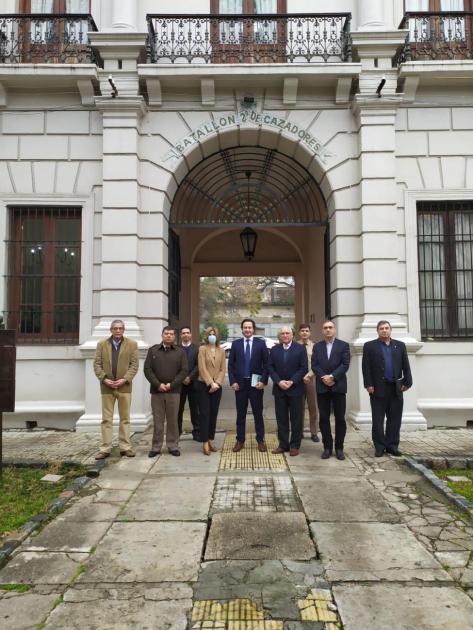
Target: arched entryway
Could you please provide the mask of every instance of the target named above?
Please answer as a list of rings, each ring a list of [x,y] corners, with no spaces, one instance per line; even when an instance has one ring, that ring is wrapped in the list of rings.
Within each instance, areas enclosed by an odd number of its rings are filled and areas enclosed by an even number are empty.
[[[292,275],[296,281],[295,317],[297,322],[306,321],[317,322],[330,312],[328,262],[328,226],[326,204],[319,186],[311,173],[294,158],[273,148],[258,146],[234,146],[217,151],[196,163],[183,178],[175,192],[170,213],[169,266],[169,319],[175,325],[191,322],[195,330],[199,325],[199,277],[206,276]],[[252,262],[245,261],[240,241],[240,232],[248,226],[258,234],[257,248]]]

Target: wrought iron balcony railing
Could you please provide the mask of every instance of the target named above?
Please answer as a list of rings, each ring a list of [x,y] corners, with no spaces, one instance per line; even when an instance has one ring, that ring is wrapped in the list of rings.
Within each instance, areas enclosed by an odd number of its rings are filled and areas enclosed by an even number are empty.
[[[401,63],[405,61],[429,60],[473,59],[473,40],[472,36],[473,12],[463,12],[410,12],[405,14],[399,28],[408,29],[409,33],[406,39],[406,44],[397,61]]]
[[[90,15],[84,14],[13,14],[9,15],[0,15],[0,64],[27,63],[94,63],[98,61],[89,43],[88,36],[88,31],[98,31],[95,23]]]
[[[351,61],[350,13],[336,14],[217,15],[147,15],[149,33],[147,63],[204,63],[209,64],[222,63],[226,64],[255,63],[287,63],[346,62]]]

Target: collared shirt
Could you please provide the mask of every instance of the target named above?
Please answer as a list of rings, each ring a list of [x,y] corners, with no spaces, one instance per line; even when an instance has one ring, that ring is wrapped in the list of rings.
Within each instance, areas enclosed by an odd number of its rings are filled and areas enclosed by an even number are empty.
[[[283,344],[283,349],[285,350],[289,350],[292,344],[292,340],[289,344]]]
[[[252,350],[252,346],[254,337],[252,336],[250,337],[243,337],[244,343],[244,350],[246,349],[247,341],[249,341],[250,353],[251,355]]]
[[[158,351],[159,350],[166,352],[170,350],[174,350],[174,344],[168,345],[170,346],[165,346],[164,342],[159,345]]]
[[[118,351],[120,348],[123,338],[122,338],[117,342],[112,336],[111,339],[113,345],[115,349],[115,351]]]
[[[183,348],[189,348],[191,346],[192,342],[187,342],[189,343],[183,343],[181,344]]]
[[[330,342],[328,342],[326,341],[327,358],[330,359],[331,354],[333,347],[333,346],[335,339]]]
[[[383,340],[379,339],[378,340],[381,344],[384,360],[384,365],[385,369],[384,372],[384,376],[387,381],[392,383],[395,382],[392,354],[392,342],[386,344]]]

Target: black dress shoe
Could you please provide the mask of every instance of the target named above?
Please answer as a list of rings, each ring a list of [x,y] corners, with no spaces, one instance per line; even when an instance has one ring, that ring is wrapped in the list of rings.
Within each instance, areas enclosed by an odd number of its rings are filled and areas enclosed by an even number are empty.
[[[311,434],[311,440],[314,442],[320,442],[320,438],[316,435],[318,434]]]
[[[180,451],[177,449],[169,449],[169,451],[170,455],[175,456],[177,456],[176,457],[181,455]]]
[[[333,452],[329,449],[324,449],[324,450],[321,456],[322,459],[327,459],[331,457],[332,453]]]
[[[159,450],[150,450],[148,453],[148,457],[151,458],[153,458],[160,454],[161,451]]]
[[[386,451],[386,453],[396,457],[400,457],[402,456],[402,452],[399,449],[395,448],[391,449],[387,448]]]
[[[345,456],[343,450],[344,449],[336,449],[336,456],[338,460],[345,460]]]
[[[379,449],[375,450],[375,457],[380,457],[384,456],[384,449]]]

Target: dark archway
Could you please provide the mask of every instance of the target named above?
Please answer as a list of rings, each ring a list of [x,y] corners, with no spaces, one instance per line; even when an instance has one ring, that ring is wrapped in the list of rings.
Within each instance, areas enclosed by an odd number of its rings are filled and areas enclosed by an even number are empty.
[[[222,150],[204,159],[189,172],[181,183],[174,197],[171,210],[170,227],[214,227],[231,225],[236,227],[248,225],[257,226],[321,226],[327,224],[326,202],[318,185],[310,173],[292,158],[273,149],[251,146],[242,146]]]

